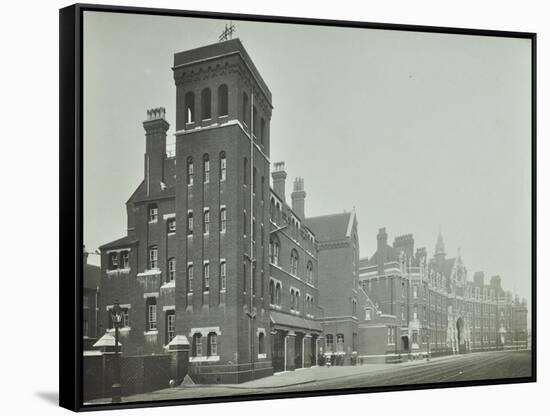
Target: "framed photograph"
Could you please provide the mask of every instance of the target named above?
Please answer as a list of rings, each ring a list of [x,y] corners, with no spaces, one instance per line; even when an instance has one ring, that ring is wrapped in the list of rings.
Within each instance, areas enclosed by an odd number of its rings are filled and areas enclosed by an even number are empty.
[[[75,411],[203,403],[528,382],[536,381],[536,186],[536,35],[531,33],[88,5],[75,5],[60,10],[60,405]]]

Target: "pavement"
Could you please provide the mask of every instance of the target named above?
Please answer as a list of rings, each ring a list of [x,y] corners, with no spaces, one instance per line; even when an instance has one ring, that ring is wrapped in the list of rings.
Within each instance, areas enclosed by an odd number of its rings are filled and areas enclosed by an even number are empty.
[[[233,384],[197,385],[170,388],[122,398],[123,402],[203,398],[221,396],[230,396],[248,394],[264,394],[268,393],[306,391],[358,387],[389,386],[454,381],[461,381],[530,376],[531,351],[504,351],[500,352],[485,352],[432,358],[428,363],[425,359],[393,364],[367,364],[354,366],[314,367],[281,373],[237,385]],[[91,404],[110,403],[108,398],[91,401]]]

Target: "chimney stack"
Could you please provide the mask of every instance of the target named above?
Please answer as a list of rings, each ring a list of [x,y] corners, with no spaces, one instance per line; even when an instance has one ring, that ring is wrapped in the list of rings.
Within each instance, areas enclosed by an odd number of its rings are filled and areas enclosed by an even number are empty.
[[[382,249],[383,248],[387,245],[387,237],[386,228],[384,227],[385,228],[380,228],[377,237],[377,246],[378,250]]]
[[[144,164],[146,191],[147,195],[160,191],[161,187],[160,183],[164,181],[164,163],[166,156],[166,138],[169,127],[169,123],[165,119],[165,109],[162,107],[147,110],[147,118],[143,123],[146,134],[146,150]]]
[[[285,185],[287,174],[285,170],[285,162],[276,162],[274,165],[274,171],[272,172],[273,186],[275,193],[286,202],[285,189]]]
[[[305,220],[305,201],[306,193],[304,189],[304,182],[303,178],[297,177],[294,182],[293,191],[291,195],[292,203],[292,208],[295,213],[303,220]]]

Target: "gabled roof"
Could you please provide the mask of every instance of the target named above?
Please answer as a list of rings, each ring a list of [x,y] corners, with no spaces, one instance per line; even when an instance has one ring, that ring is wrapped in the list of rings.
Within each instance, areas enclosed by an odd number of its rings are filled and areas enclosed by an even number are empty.
[[[346,239],[349,235],[348,231],[353,224],[354,216],[352,212],[346,212],[344,213],[327,215],[309,218],[306,221],[306,223],[316,236],[317,241],[321,242],[330,241],[338,241]]]
[[[123,237],[105,244],[99,247],[100,250],[105,250],[134,245],[138,243],[138,241],[133,239],[128,236],[124,236],[126,237]]]

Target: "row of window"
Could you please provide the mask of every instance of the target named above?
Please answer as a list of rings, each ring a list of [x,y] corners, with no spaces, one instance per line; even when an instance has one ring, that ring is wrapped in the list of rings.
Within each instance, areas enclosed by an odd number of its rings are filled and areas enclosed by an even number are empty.
[[[201,333],[194,333],[192,340],[192,344],[191,357],[200,357],[204,356],[208,357],[213,356],[219,356],[218,341],[218,336],[216,332],[210,332],[206,337],[206,350],[204,347],[204,338]],[[262,331],[258,335],[258,354],[265,354],[265,335]]]
[[[145,301],[145,309],[146,313],[145,320],[145,329],[147,332],[152,331],[158,331],[157,322],[157,301],[155,297],[148,297]],[[176,327],[175,324],[175,310],[172,309],[165,312],[165,343],[168,344],[175,336]],[[130,328],[130,315],[128,307],[122,307],[121,310],[122,318],[120,326],[124,328]],[[113,328],[114,324],[112,319],[112,315],[109,312],[109,318],[108,322],[109,328]]]
[[[271,279],[270,281],[269,288],[270,304],[272,305],[281,306],[281,300],[282,282]],[[300,290],[299,290],[291,286],[290,291],[290,310],[295,311],[300,311]],[[306,313],[312,313],[314,310],[314,299],[312,295],[306,294],[305,305]]]
[[[219,175],[218,179],[222,182],[226,180],[227,176],[227,161],[225,151],[221,151],[219,155]],[[195,181],[195,169],[194,164],[193,157],[189,156],[187,160],[187,186],[193,186]],[[202,169],[203,176],[202,180],[205,184],[210,182],[210,174],[211,170],[210,167],[210,158],[209,154],[204,154],[202,162],[203,164],[203,171]]]
[[[288,216],[282,210],[282,204],[271,197],[270,214],[271,221],[276,224],[280,224],[282,222],[288,224],[288,228],[291,237],[300,242],[306,250],[313,252],[315,248],[315,240],[312,234],[304,228],[301,228],[298,220],[292,215]]]
[[[221,84],[217,89],[217,103],[218,117],[223,117],[228,116],[229,91],[226,84]],[[212,92],[210,88],[204,88],[201,92],[201,111],[200,118],[204,121],[208,121],[212,119]],[[195,94],[192,90],[185,94],[185,101],[184,105],[185,111],[185,124],[191,124],[196,122],[196,105]],[[256,106],[252,106],[253,135],[255,139],[259,136],[260,143],[263,147],[266,133],[266,124],[265,120],[262,116],[258,123],[258,112]],[[243,92],[242,99],[242,119],[244,124],[248,127],[250,120],[250,109],[249,98],[247,94]]]
[[[129,250],[124,250],[119,252],[113,252],[109,253],[109,263],[108,270],[125,269],[130,269],[129,256]]]
[[[345,352],[344,347],[344,334],[341,334],[341,333],[336,335],[336,350],[334,347],[334,335],[332,334],[326,334],[325,337],[325,352],[329,353],[332,352],[336,352],[341,353]]]
[[[278,239],[275,235],[270,238],[269,249],[269,257],[270,263],[276,266],[280,265],[280,259],[279,255],[280,251],[280,244]],[[298,251],[292,248],[290,258],[290,266],[289,270],[291,274],[298,277],[299,275],[299,258]],[[313,263],[311,260],[306,263],[306,282],[312,284],[314,283],[313,272]]]

